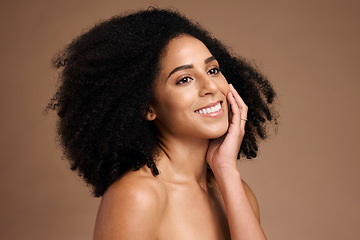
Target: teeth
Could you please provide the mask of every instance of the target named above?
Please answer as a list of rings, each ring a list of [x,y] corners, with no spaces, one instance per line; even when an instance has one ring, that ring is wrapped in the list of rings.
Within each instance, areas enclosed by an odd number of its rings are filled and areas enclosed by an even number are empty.
[[[205,108],[195,111],[196,113],[203,114],[213,113],[219,111],[221,108],[221,103],[219,103],[214,106],[209,108]]]

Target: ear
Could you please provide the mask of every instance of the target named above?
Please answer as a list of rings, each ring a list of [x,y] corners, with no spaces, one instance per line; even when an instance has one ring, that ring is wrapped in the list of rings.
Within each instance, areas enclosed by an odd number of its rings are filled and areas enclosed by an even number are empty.
[[[149,107],[147,112],[146,114],[146,118],[148,121],[152,121],[155,120],[156,116],[156,114],[153,109],[152,107]]]

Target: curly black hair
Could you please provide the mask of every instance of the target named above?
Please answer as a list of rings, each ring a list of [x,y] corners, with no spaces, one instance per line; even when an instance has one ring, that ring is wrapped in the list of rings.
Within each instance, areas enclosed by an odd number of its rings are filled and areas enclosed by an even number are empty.
[[[58,115],[58,132],[65,156],[70,162],[72,170],[76,170],[93,189],[93,194],[97,197],[102,196],[108,187],[125,172],[138,169],[145,165],[152,169],[154,175],[159,174],[155,163],[156,151],[158,144],[157,134],[153,123],[146,120],[145,115],[148,108],[153,99],[153,83],[159,72],[159,60],[163,51],[170,40],[182,34],[190,35],[202,41],[218,61],[223,74],[241,95],[249,109],[245,135],[239,153],[250,159],[257,156],[258,146],[258,139],[265,139],[269,123],[274,123],[275,116],[270,104],[274,101],[275,93],[268,80],[247,61],[230,53],[227,48],[202,27],[173,10],[151,8],[123,16],[116,16],[100,23],[72,41],[53,61],[53,67],[60,69],[59,86],[47,109],[56,110]]]

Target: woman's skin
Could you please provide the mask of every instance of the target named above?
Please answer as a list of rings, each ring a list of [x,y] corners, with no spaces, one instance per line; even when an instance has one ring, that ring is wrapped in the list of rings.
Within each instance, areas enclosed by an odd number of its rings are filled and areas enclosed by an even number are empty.
[[[183,35],[171,40],[163,53],[160,63],[161,67],[159,75],[155,81],[154,94],[155,100],[149,108],[146,119],[154,122],[159,134],[159,155],[155,160],[160,173],[156,178],[146,165],[138,171],[131,171],[127,173],[109,187],[102,199],[95,224],[94,239],[148,239],[196,240],[229,239],[266,239],[259,222],[259,211],[256,199],[250,188],[242,180],[236,164],[238,153],[244,133],[245,121],[247,114],[247,107],[233,87],[229,86],[225,78],[220,72],[218,63],[203,43],[197,39],[187,35]],[[207,162],[214,173],[207,170]],[[231,108],[231,119],[229,124],[229,108]]]

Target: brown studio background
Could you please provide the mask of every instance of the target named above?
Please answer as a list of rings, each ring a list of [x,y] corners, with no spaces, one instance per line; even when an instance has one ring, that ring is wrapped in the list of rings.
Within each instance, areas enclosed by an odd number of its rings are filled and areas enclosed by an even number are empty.
[[[0,0],[1,31],[0,44],[0,123],[1,129],[0,148],[0,235],[2,239],[91,239],[99,199],[93,198],[83,182],[69,168],[56,144],[54,114],[43,116],[43,110],[55,91],[57,73],[50,66],[50,61],[54,54],[80,33],[102,19],[134,9],[143,9],[150,5],[162,7],[175,7],[192,19],[198,21],[237,53],[255,61],[259,67],[273,82],[278,92],[278,108],[281,116],[278,134],[261,145],[259,157],[253,161],[242,161],[240,165],[243,176],[256,193],[261,209],[263,227],[269,239],[360,239],[358,227],[360,222],[359,161],[359,107],[360,5],[358,1],[309,1],[169,1],[71,0],[55,1],[46,0],[20,1]]]

